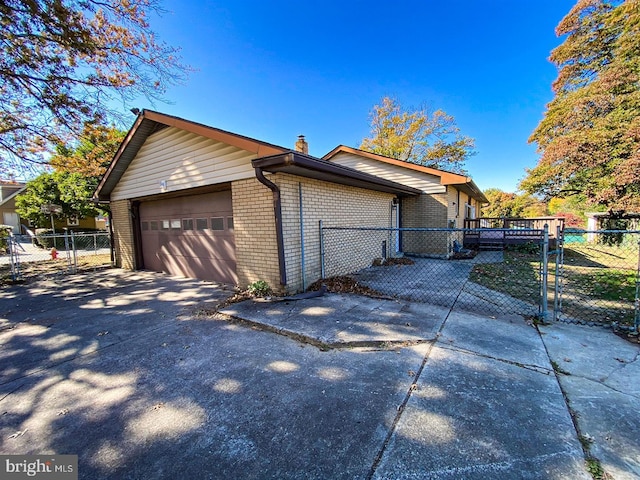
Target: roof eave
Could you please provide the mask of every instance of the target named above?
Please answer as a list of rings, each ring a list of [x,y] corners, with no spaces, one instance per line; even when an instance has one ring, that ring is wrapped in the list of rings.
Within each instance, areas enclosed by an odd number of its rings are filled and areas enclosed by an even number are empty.
[[[256,154],[260,156],[286,152],[287,149],[248,137],[162,113],[149,110],[143,110],[138,115],[133,125],[125,137],[94,193],[94,198],[100,201],[109,201],[111,193],[128,167],[135,157],[149,135],[161,126],[178,128],[201,136],[219,141]]]
[[[411,196],[421,194],[421,190],[377,177],[372,175],[324,160],[297,152],[289,151],[288,153],[254,159],[251,164],[255,167],[270,173],[288,173],[305,177],[318,179],[334,183],[390,193],[400,196]]]

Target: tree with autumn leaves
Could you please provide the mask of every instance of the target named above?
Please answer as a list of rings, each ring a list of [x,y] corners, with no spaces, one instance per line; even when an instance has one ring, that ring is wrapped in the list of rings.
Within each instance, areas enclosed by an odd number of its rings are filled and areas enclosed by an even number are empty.
[[[537,144],[541,157],[537,166],[529,171],[520,186],[523,190],[549,198],[579,195],[590,205],[604,207],[613,212],[640,211],[640,0],[613,1],[597,0],[579,0],[556,28],[557,36],[566,36],[563,43],[552,51],[550,59],[560,70],[553,86],[555,97],[548,105],[543,119],[530,137],[530,141]]]
[[[123,119],[116,106],[125,107],[127,103],[142,97],[151,102],[162,99],[168,86],[180,82],[188,68],[180,64],[176,49],[157,40],[147,20],[151,14],[162,13],[157,0],[0,0],[0,174],[31,173],[47,169],[27,184],[26,190],[17,200],[17,210],[25,218],[41,221],[40,205],[47,203],[61,204],[64,215],[94,216],[99,212],[90,200],[99,178],[103,174],[125,134],[112,125]]]
[[[431,111],[425,107],[414,109],[404,109],[397,100],[389,97],[384,97],[379,104],[374,106],[370,114],[371,136],[362,141],[360,149],[399,160],[458,173],[464,173],[464,163],[474,152],[475,143],[472,138],[462,135],[453,117],[441,110]]]
[[[16,209],[22,218],[30,219],[36,225],[44,226],[48,224],[49,217],[41,212],[41,205],[54,204],[62,206],[60,217],[93,217],[106,213],[104,208],[93,203],[91,199],[100,179],[105,172],[125,136],[125,132],[112,127],[86,125],[79,139],[72,144],[60,144],[48,161],[54,170],[42,173],[27,183],[25,191],[16,198]]]
[[[120,115],[115,108],[141,97],[151,101],[161,99],[168,86],[181,80],[186,70],[179,62],[176,49],[156,40],[148,22],[149,14],[160,12],[158,0],[0,0],[0,174],[32,169],[49,162],[49,156],[57,147],[75,142],[88,128],[112,124]]]

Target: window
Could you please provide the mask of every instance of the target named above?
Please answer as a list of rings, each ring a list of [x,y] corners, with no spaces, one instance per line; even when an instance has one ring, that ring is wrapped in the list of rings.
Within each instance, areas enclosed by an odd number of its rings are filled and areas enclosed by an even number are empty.
[[[206,230],[208,226],[207,219],[205,218],[197,218],[196,221],[196,229],[202,231],[202,230]]]
[[[181,227],[181,221],[178,219],[171,219],[170,224],[171,229],[178,229],[178,231]]]
[[[149,229],[149,222],[144,221],[142,222],[141,223],[141,227],[142,231],[148,231]]]
[[[151,221],[149,222],[150,230],[155,231],[159,230],[158,229],[158,222],[156,221]]]
[[[224,230],[224,218],[220,217],[212,217],[211,220],[211,230],[221,231]]]
[[[170,224],[169,220],[162,220],[161,223],[161,230],[167,230],[170,228]]]
[[[228,217],[227,218],[227,227],[229,230],[233,230],[234,227],[233,218],[232,216]]]
[[[79,224],[79,220],[77,216],[76,215],[72,215],[68,217],[67,218],[67,225],[70,226],[78,226]]]
[[[193,230],[193,219],[182,219],[182,229],[186,231],[189,230]]]

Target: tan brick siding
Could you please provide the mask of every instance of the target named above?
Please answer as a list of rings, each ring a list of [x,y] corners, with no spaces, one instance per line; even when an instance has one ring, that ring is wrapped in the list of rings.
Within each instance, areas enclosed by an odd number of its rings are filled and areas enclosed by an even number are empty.
[[[304,233],[305,267],[305,287],[321,277],[321,266],[319,221],[323,220],[324,226],[391,227],[391,202],[395,195],[284,174],[277,174],[274,179],[281,189],[283,209],[283,226],[285,253],[289,292],[301,291],[303,286],[302,276],[299,185],[302,189],[302,202]],[[381,257],[382,241],[386,241],[388,250],[394,243],[388,232],[363,231],[343,233],[327,232],[326,236],[325,251],[327,276],[355,271],[370,265],[374,258]],[[346,235],[350,235],[348,241],[344,241]],[[332,270],[332,265],[341,270]]]
[[[260,280],[264,280],[276,291],[280,291],[280,282],[273,198],[273,192],[254,178],[232,182],[232,199],[234,218],[234,231],[235,239],[238,282],[240,287],[244,288],[251,283]]]
[[[130,202],[127,200],[111,201],[111,211],[113,223],[114,243],[116,266],[126,269],[135,270],[134,242],[132,222],[130,212]]]
[[[418,196],[403,198],[401,208],[402,228],[447,228],[450,208],[449,193],[440,194],[422,194]],[[450,252],[449,235],[445,232],[409,232],[402,232],[402,251],[407,254],[430,255],[444,256]]]

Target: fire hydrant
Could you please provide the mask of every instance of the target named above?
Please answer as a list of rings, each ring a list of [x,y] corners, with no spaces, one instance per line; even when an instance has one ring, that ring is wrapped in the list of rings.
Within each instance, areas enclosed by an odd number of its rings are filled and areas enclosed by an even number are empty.
[[[56,260],[58,257],[58,253],[55,247],[52,247],[50,251],[51,258],[52,260]]]

